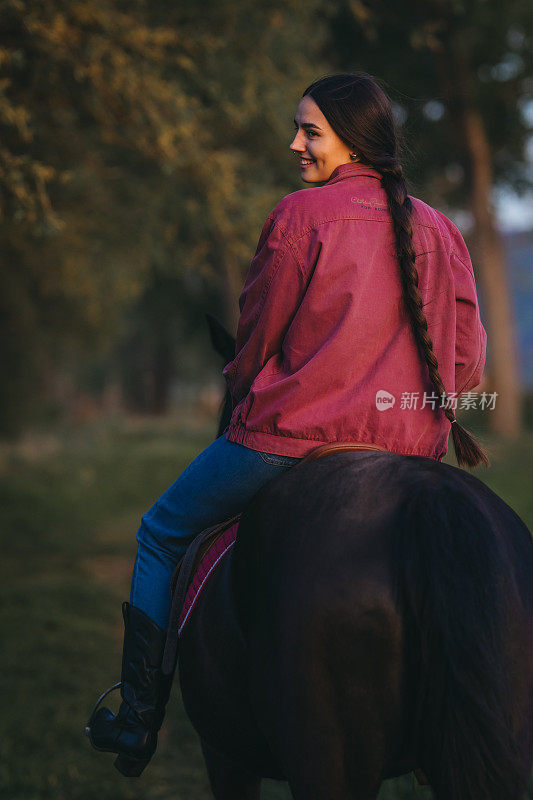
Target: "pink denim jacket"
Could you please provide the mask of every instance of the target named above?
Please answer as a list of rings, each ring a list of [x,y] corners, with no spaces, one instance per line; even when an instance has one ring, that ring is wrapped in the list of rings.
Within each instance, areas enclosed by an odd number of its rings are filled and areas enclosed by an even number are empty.
[[[424,362],[420,357],[403,300],[393,228],[379,172],[358,162],[337,166],[326,183],[290,193],[281,200],[267,218],[239,300],[240,315],[237,332],[235,358],[222,369],[233,400],[233,411],[226,438],[256,450],[301,458],[321,444],[335,442],[361,442],[378,444],[393,452],[442,459],[446,452],[450,425]],[[456,226],[443,214],[413,196],[413,238],[420,289],[433,347],[448,396],[455,398],[479,385],[486,358],[486,331],[481,323],[472,264],[465,242]]]

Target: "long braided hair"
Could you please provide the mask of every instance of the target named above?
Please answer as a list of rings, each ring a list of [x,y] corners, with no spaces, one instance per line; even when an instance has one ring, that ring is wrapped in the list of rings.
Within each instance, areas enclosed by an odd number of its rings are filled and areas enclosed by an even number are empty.
[[[458,422],[439,373],[437,359],[433,351],[433,344],[428,332],[428,324],[422,307],[423,303],[418,287],[419,278],[415,265],[412,222],[413,208],[398,155],[400,137],[396,127],[390,100],[375,78],[364,72],[332,74],[321,78],[305,89],[302,96],[310,95],[320,109],[335,132],[359,156],[358,160],[371,166],[382,174],[381,183],[386,192],[396,240],[396,251],[399,262],[403,296],[420,354],[427,364],[431,380],[443,400],[443,410],[451,425],[454,449],[458,465],[473,467],[481,462],[489,466],[488,455],[478,442]]]

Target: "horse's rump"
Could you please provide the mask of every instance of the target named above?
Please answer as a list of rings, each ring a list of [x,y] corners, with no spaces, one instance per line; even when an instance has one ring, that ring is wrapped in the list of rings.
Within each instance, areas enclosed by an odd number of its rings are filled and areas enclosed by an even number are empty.
[[[358,717],[372,727],[373,744],[385,730],[377,748],[390,774],[399,774],[396,765],[410,763],[430,774],[442,797],[460,797],[458,783],[466,793],[473,781],[479,791],[492,781],[494,797],[512,797],[532,756],[530,678],[533,669],[532,600],[533,545],[529,531],[514,511],[482,482],[463,470],[422,457],[383,453],[344,453],[292,468],[286,475],[263,488],[243,517],[233,556],[238,608],[254,661],[252,673],[257,682],[255,696],[271,729],[268,736],[273,748],[286,734],[271,712],[276,699],[284,709],[305,709],[301,729],[315,731],[307,745],[319,759],[322,748],[317,719],[305,718],[324,696],[329,696],[329,715],[336,703],[337,727],[345,726],[344,741],[353,739]],[[380,694],[364,714],[360,712],[378,686]],[[462,763],[455,774],[449,764],[452,759]],[[323,719],[322,726],[331,730],[332,720]],[[357,745],[365,751],[364,736]]]

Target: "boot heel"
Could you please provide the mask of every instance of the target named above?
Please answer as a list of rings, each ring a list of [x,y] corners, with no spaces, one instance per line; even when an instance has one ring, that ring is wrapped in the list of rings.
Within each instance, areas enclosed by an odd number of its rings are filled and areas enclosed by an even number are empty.
[[[126,756],[118,755],[114,762],[115,768],[122,774],[127,777],[139,777],[148,763],[149,763],[149,759],[133,759]]]

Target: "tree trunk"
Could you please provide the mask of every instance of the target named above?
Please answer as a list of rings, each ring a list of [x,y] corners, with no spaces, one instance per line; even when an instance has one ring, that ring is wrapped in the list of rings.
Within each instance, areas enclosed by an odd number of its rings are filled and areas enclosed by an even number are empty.
[[[506,437],[518,436],[522,427],[522,402],[517,353],[516,330],[512,308],[504,247],[495,222],[495,214],[492,203],[492,161],[489,143],[481,116],[473,101],[469,87],[472,77],[467,56],[455,42],[447,49],[438,53],[442,87],[464,151],[469,180],[468,192],[474,221],[472,258],[484,301],[485,318],[490,354],[490,367],[488,371],[492,391],[497,392],[496,402],[488,420],[491,430]]]
[[[236,332],[239,315],[238,299],[243,287],[243,280],[237,265],[229,263],[227,257],[222,256],[222,278],[221,276],[224,325],[233,336]]]
[[[473,109],[466,109],[464,123],[470,145],[473,174],[470,197],[475,226],[473,238],[473,252],[476,263],[481,265],[481,285],[486,308],[487,327],[490,333],[492,391],[498,392],[494,409],[491,413],[491,429],[504,436],[519,435],[522,425],[521,391],[517,355],[516,329],[511,301],[506,259],[501,237],[495,225],[495,216],[491,201],[492,180],[489,171],[490,157],[484,129],[478,112]]]
[[[153,366],[153,379],[151,403],[151,411],[157,415],[163,415],[168,411],[170,387],[172,375],[172,353],[171,348],[168,342],[162,340],[157,343],[155,348]]]

